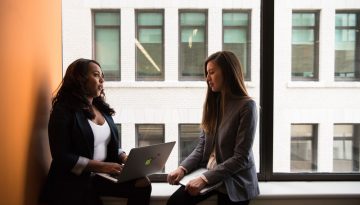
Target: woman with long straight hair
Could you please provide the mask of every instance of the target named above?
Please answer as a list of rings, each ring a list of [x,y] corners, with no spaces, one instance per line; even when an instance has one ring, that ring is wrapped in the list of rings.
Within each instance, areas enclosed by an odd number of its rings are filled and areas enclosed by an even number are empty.
[[[201,167],[208,169],[199,177],[192,180],[185,186],[181,186],[168,200],[168,205],[195,204],[215,194],[218,196],[218,205],[232,204],[237,205],[245,205],[249,204],[250,200],[259,194],[259,190],[257,176],[252,149],[254,139],[256,130],[257,118],[257,109],[254,100],[249,96],[245,86],[241,65],[234,53],[227,51],[220,51],[211,55],[205,60],[204,67],[204,71],[207,84],[207,93],[203,108],[203,112],[199,142],[194,150],[180,165],[177,169],[168,174],[167,180],[171,184],[178,184],[181,179],[187,174]],[[221,186],[204,194],[199,193],[205,186],[219,183],[222,182]]]

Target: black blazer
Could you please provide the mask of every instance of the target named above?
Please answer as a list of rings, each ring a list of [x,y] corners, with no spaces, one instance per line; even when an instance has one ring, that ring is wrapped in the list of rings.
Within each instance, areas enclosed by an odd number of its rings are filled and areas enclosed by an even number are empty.
[[[50,117],[48,128],[49,140],[52,160],[46,183],[41,197],[41,201],[53,202],[57,202],[61,201],[65,204],[101,204],[99,199],[92,186],[90,172],[85,171],[80,175],[76,175],[71,171],[77,162],[80,156],[92,159],[94,152],[94,136],[87,118],[82,110],[72,111],[63,104],[58,103],[54,107]],[[118,153],[118,132],[112,117],[103,113],[111,131],[111,138],[107,148],[107,157],[105,161],[120,163]]]

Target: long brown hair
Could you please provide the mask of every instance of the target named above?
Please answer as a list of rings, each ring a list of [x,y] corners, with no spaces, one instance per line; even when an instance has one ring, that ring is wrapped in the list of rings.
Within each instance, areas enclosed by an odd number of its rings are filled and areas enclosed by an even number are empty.
[[[93,60],[85,59],[81,58],[76,60],[69,65],[67,69],[64,77],[58,88],[56,93],[52,100],[52,108],[58,104],[58,103],[62,103],[73,111],[76,111],[80,109],[84,111],[85,115],[90,119],[93,119],[95,116],[90,104],[86,96],[87,91],[86,87],[86,83],[88,79],[89,65],[91,63],[97,64],[100,68],[101,66],[97,61]],[[101,91],[101,95],[93,99],[93,104],[102,112],[109,115],[113,115],[115,112],[105,101],[105,95],[104,91]]]
[[[217,125],[217,120],[221,119],[224,112],[225,101],[227,97],[249,97],[248,93],[245,86],[241,63],[235,55],[235,54],[229,51],[220,51],[210,55],[205,61],[204,68],[205,79],[207,75],[207,64],[211,61],[217,64],[220,68],[222,73],[224,86],[223,84],[224,91],[223,93],[219,92],[213,92],[207,82],[207,91],[206,98],[204,103],[203,110],[202,122],[201,126],[207,134],[213,135],[215,131]],[[220,96],[223,94],[225,96]]]

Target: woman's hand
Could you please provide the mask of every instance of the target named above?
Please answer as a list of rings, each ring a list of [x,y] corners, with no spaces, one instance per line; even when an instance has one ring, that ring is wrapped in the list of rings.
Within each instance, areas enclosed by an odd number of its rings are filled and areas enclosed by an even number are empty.
[[[128,157],[125,152],[122,152],[119,156],[121,162],[124,164],[126,163]]]
[[[180,183],[178,182],[184,177],[184,173],[185,174],[183,169],[179,167],[177,169],[172,172],[168,174],[167,179],[168,183],[172,185],[176,185]]]
[[[190,195],[194,196],[199,195],[199,194],[201,190],[201,189],[205,187],[207,183],[200,177],[197,178],[192,180],[188,182],[188,183],[185,188],[185,192],[186,190]]]
[[[94,160],[90,160],[86,168],[89,171],[94,172],[111,174],[115,175],[121,173],[123,167],[124,166],[117,163],[109,162],[105,162]]]
[[[104,162],[104,165],[102,167],[102,172],[105,173],[111,174],[114,175],[120,174],[122,170],[123,167],[124,166],[117,163],[108,162]]]

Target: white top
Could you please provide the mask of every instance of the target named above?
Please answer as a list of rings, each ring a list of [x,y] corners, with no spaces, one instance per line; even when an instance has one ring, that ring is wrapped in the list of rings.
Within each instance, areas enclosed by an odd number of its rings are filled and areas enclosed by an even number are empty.
[[[107,150],[107,146],[110,140],[111,133],[110,128],[106,120],[105,119],[105,123],[101,125],[99,125],[90,120],[88,120],[90,125],[91,126],[94,137],[94,152],[93,159],[96,160],[102,161],[106,159]]]

